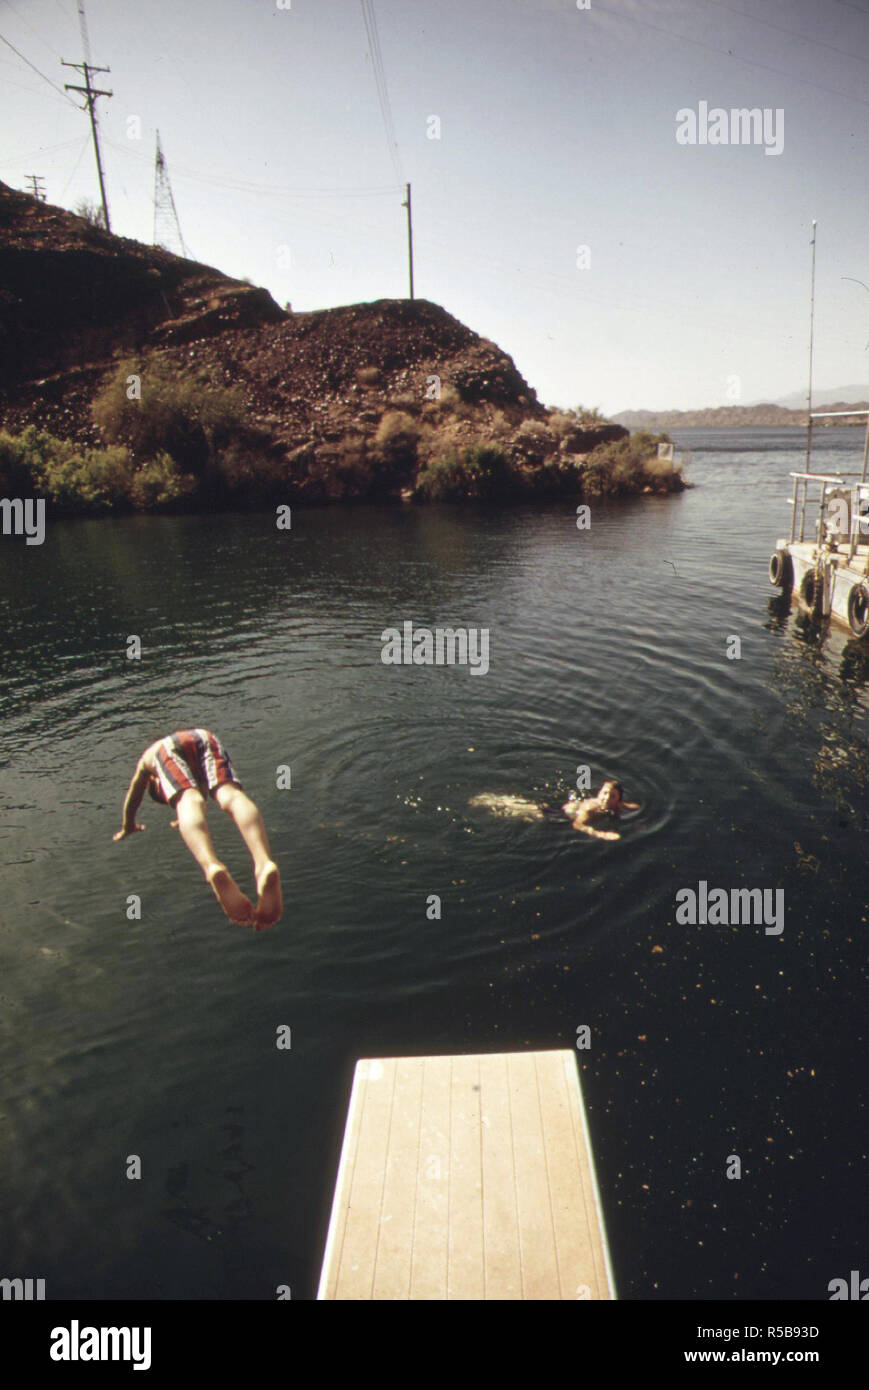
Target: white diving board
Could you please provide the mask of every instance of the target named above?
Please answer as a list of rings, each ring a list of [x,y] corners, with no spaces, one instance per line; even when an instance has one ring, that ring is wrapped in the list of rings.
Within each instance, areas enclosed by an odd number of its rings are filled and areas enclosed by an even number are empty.
[[[579,1080],[576,1054],[568,1049],[533,1052],[359,1060],[356,1066],[318,1294],[320,1300],[600,1300],[616,1298]]]

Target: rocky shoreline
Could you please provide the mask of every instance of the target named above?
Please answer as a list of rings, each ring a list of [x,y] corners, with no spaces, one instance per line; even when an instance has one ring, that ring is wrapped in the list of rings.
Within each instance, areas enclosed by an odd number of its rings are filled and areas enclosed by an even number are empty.
[[[546,409],[508,355],[429,301],[383,300],[302,314],[281,309],[266,291],[156,248],[111,235],[77,216],[0,185],[0,489],[29,487],[65,511],[169,510],[258,504],[272,500],[319,503],[371,500],[445,500],[668,493],[684,487],[679,469],[657,459],[657,440],[587,412]]]

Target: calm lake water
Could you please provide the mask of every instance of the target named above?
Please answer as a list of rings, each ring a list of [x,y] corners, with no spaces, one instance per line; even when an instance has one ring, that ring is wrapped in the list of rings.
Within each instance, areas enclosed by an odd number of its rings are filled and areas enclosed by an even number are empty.
[[[826,1298],[829,1280],[867,1267],[866,862],[869,845],[869,652],[838,633],[819,633],[778,600],[767,579],[768,554],[788,526],[789,469],[802,466],[802,431],[684,432],[694,489],[681,496],[595,507],[590,531],[578,531],[571,505],[534,510],[376,509],[295,512],[292,532],[277,532],[270,514],[52,523],[42,548],[7,539],[0,546],[0,864],[0,1192],[3,1275],[45,1277],[48,1298],[273,1299],[279,1283],[306,1299],[315,1292],[355,1059],[392,1054],[573,1047],[581,1024],[592,1027],[591,1050],[578,1052],[619,1294],[626,1298]],[[114,845],[125,786],[143,746],[179,726],[216,729],[265,817],[285,882],[286,915],[276,930],[255,935],[227,924],[161,807],[145,802],[146,834]],[[467,805],[481,791],[563,800],[581,764],[620,776],[642,808],[616,845],[590,841],[564,824],[500,821]],[[490,629],[490,671],[382,665],[381,630],[405,622]],[[712,886],[784,889],[785,927],[677,925],[674,895],[703,879]],[[815,467],[859,468],[860,431],[823,434]],[[232,825],[212,811],[218,845],[248,891],[249,863]],[[442,895],[442,921],[427,921],[426,897]],[[127,894],[141,895],[142,920],[126,919]],[[127,635],[142,637],[142,660],[126,659]],[[276,768],[291,765],[292,789],[277,790]],[[291,1051],[275,1048],[278,1026],[291,1027]],[[142,1158],[142,1180],[126,1179],[131,1154]],[[729,1155],[741,1158],[742,1179],[726,1180]],[[741,660],[726,658],[729,636],[741,638]]]

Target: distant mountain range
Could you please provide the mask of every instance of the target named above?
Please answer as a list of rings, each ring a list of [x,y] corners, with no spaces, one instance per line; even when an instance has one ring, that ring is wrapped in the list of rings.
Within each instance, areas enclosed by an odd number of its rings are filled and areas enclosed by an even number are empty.
[[[732,405],[685,411],[675,410],[652,411],[640,410],[627,410],[611,416],[612,420],[632,430],[665,431],[681,427],[734,428],[755,426],[806,425],[806,391],[798,391],[772,402],[756,402],[749,405]],[[813,409],[826,410],[869,409],[869,384],[857,384],[813,391]],[[830,419],[828,425],[861,423],[854,419],[837,422]]]
[[[830,389],[813,389],[813,406],[821,408],[843,401],[851,404],[866,400],[869,395],[869,384],[852,384]],[[807,392],[805,387],[789,395],[775,400],[772,404],[787,408],[804,409],[806,404]],[[754,401],[751,405],[767,404],[762,401]]]

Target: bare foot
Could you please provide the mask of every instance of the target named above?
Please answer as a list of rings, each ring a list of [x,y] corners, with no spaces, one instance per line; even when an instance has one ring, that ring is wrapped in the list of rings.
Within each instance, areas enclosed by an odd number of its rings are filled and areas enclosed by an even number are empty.
[[[261,930],[272,926],[281,918],[283,906],[279,870],[273,862],[269,861],[262,868],[257,876],[258,901],[255,916],[255,930]]]
[[[253,905],[245,894],[241,892],[226,868],[218,863],[208,871],[206,877],[226,915],[234,922],[240,925],[250,925],[254,918]]]

